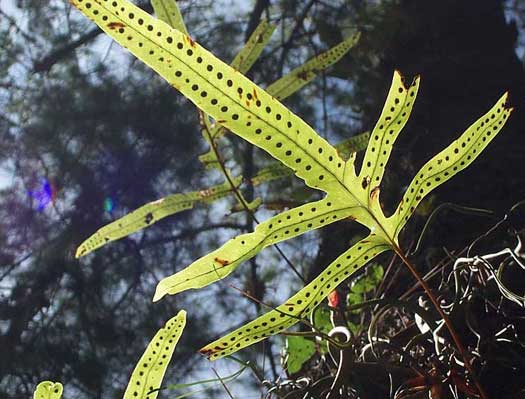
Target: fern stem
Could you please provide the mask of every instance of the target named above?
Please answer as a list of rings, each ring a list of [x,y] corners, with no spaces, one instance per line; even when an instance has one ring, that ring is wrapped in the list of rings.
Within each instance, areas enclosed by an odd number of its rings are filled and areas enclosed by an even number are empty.
[[[467,353],[463,344],[451,321],[442,309],[437,299],[424,279],[419,273],[413,263],[407,258],[402,250],[398,246],[394,246],[394,250],[416,279],[423,289],[428,297],[443,320],[462,358],[466,368],[470,375],[475,386],[478,391],[479,395],[482,399],[488,399],[487,395],[480,383],[469,361]]]

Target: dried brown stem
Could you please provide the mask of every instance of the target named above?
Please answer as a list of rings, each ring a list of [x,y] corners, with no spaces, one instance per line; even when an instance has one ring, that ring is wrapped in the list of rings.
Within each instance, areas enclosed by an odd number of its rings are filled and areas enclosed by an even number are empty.
[[[414,276],[423,289],[443,320],[452,338],[459,353],[462,358],[466,368],[470,375],[475,386],[478,391],[479,395],[482,399],[488,399],[487,395],[480,383],[470,363],[468,355],[462,342],[452,323],[449,318],[442,309],[437,299],[424,279],[419,273],[414,265],[408,259],[400,248],[397,246],[393,249]]]

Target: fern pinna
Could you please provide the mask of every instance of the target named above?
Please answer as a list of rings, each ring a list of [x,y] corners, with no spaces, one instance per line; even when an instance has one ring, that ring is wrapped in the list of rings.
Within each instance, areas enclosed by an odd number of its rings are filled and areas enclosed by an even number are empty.
[[[342,254],[311,282],[282,305],[201,349],[212,360],[226,356],[284,330],[308,315],[336,286],[349,277],[380,253],[391,250],[404,257],[398,243],[399,233],[424,197],[437,187],[471,164],[501,129],[512,111],[507,105],[507,94],[503,95],[490,110],[473,124],[455,141],[425,164],[408,187],[394,214],[386,218],[380,204],[380,184],[394,143],[410,115],[419,87],[419,77],[407,85],[399,72],[395,72],[383,111],[372,132],[360,171],[355,169],[355,155],[345,161],[334,147],[321,137],[306,123],[282,104],[279,100],[255,84],[234,68],[219,60],[185,33],[153,17],[126,0],[69,0],[109,35],[157,72],[219,125],[264,150],[291,170],[310,187],[323,191],[327,195],[322,199],[281,213],[258,225],[253,232],[235,237],[213,252],[197,260],[181,271],[162,280],[157,287],[153,301],[190,289],[203,287],[229,275],[241,264],[268,246],[343,219],[352,219],[368,228],[370,234]]]
[[[186,325],[186,312],[182,310],[176,315],[166,322],[164,327],[159,329],[148,345],[134,369],[129,382],[123,396],[124,399],[156,399],[169,363],[180,338]],[[60,382],[42,381],[37,386],[34,391],[33,399],[61,399],[63,391],[63,387]]]

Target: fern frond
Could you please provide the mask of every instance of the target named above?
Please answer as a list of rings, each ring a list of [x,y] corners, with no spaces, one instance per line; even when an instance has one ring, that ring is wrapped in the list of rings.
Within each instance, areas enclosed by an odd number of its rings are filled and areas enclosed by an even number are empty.
[[[415,210],[419,203],[433,190],[470,165],[496,136],[500,132],[513,109],[507,106],[508,93],[505,93],[490,110],[475,122],[456,140],[426,163],[418,172],[407,189],[395,213],[389,219],[387,223],[395,225],[394,234],[396,238],[399,233]]]
[[[308,317],[309,313],[341,283],[382,252],[391,249],[390,245],[381,237],[374,235],[370,235],[353,246],[342,254],[333,262],[310,283],[280,306],[223,337],[205,346],[199,351],[206,355],[213,361],[225,356],[230,355],[239,350],[280,332],[299,322],[303,318]]]
[[[339,283],[377,254],[391,248],[403,256],[397,243],[399,232],[424,196],[470,164],[502,128],[512,110],[506,106],[506,95],[485,115],[470,127],[462,136],[425,165],[411,183],[394,215],[386,219],[379,201],[379,189],[393,144],[410,115],[419,86],[419,77],[407,88],[399,72],[395,72],[389,94],[379,120],[375,127],[359,174],[355,170],[355,152],[341,156],[346,148],[338,150],[314,132],[309,125],[278,102],[313,78],[315,73],[341,58],[355,42],[357,37],[349,39],[268,87],[268,91],[264,91],[236,70],[219,60],[185,34],[152,17],[126,0],[69,0],[86,15],[95,21],[103,30],[153,69],[194,103],[202,112],[212,118],[215,126],[208,117],[203,122],[211,141],[226,129],[266,151],[310,186],[326,193],[326,198],[279,214],[259,225],[254,232],[238,236],[215,251],[197,260],[184,270],[160,281],[153,300],[188,289],[201,287],[225,277],[244,261],[252,257],[265,247],[344,218],[351,218],[370,229],[370,236],[344,253],[311,283],[280,307],[204,348],[203,352],[215,359],[232,353],[287,328],[310,311]],[[272,166],[260,175],[257,184],[284,173],[278,166]],[[205,161],[216,162],[212,157],[205,157]],[[239,58],[239,68],[246,66]]]
[[[261,21],[249,38],[241,50],[237,54],[230,64],[232,68],[237,69],[239,72],[244,73],[248,72],[259,57],[262,52],[267,45],[276,27],[276,24],[271,24],[266,21]]]
[[[82,257],[111,242],[120,239],[149,226],[164,218],[188,209],[192,209],[195,204],[200,203],[209,203],[231,194],[231,188],[229,183],[223,183],[223,184],[203,190],[171,195],[144,205],[140,207],[128,214],[112,222],[96,231],[93,235],[80,244],[76,251],[76,258]],[[242,178],[233,178],[234,184],[240,185]]]
[[[151,0],[152,5],[155,13],[159,19],[163,21],[169,25],[173,28],[178,30],[188,35],[188,32],[184,22],[179,8],[176,0]]]
[[[231,273],[243,262],[249,259],[266,247],[302,234],[309,231],[348,217],[358,218],[364,212],[363,208],[340,202],[329,197],[316,202],[306,204],[277,215],[258,225],[252,233],[240,235],[228,241],[220,248],[197,260],[187,267],[179,272],[162,280],[157,286],[153,301],[157,301],[167,294],[173,295],[179,292],[189,289],[201,288],[225,277]]]
[[[147,347],[132,373],[131,378],[124,394],[124,399],[156,399],[160,387],[168,365],[170,361],[176,346],[181,336],[186,323],[186,312],[182,309],[177,315],[166,322],[165,326],[158,331]]]
[[[360,33],[356,33],[337,45],[323,53],[311,59],[304,64],[294,69],[290,72],[267,87],[266,91],[279,100],[283,100],[299,90],[305,85],[312,81],[317,75],[320,72],[339,61],[350,49],[356,45],[360,37]]]

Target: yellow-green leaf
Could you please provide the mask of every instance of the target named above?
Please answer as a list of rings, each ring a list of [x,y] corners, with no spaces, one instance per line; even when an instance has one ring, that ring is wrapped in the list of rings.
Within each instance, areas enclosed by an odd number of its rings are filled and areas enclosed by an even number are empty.
[[[309,61],[304,65],[295,69],[283,77],[268,86],[266,90],[270,95],[280,100],[285,99],[299,90],[314,79],[319,72],[340,60],[344,54],[353,47],[358,40],[360,34],[356,34],[324,53]],[[247,44],[254,40],[258,41],[261,40],[266,44],[270,36],[274,29],[273,25],[267,26],[263,21],[250,38]],[[264,46],[258,43],[257,52],[253,51],[250,53],[251,57],[251,63],[243,62],[237,69],[244,74],[252,65],[256,59],[255,55],[259,56]],[[209,169],[217,166],[216,160],[211,150],[207,153],[202,155],[202,161]],[[223,135],[226,130],[220,126],[216,126],[211,130],[210,134],[212,138],[217,138]],[[241,58],[241,53],[248,51],[246,46],[237,56],[235,60]],[[265,27],[263,32],[261,26],[261,25]],[[260,27],[263,33],[259,33]],[[233,62],[232,67],[236,67]]]
[[[333,146],[314,132],[312,128],[296,115],[291,112],[278,101],[241,74],[218,59],[185,34],[152,17],[131,3],[123,0],[115,0],[111,2],[103,2],[91,0],[69,0],[86,15],[96,22],[105,32],[147,64],[186,96],[199,108],[229,130],[263,149],[294,170],[296,174],[312,187],[327,191],[334,182],[342,182],[344,165]]]
[[[151,0],[151,3],[156,14],[159,19],[163,21],[169,25],[173,28],[178,30],[188,35],[188,32],[182,17],[180,10],[176,1],[174,0]]]
[[[410,86],[406,87],[399,71],[395,71],[391,86],[382,112],[378,121],[372,132],[359,176],[363,187],[366,187],[366,192],[370,205],[372,201],[371,193],[379,188],[383,175],[395,141],[408,119],[412,110],[419,86],[420,77],[416,77]],[[378,196],[373,197],[377,200]]]
[[[144,205],[130,213],[103,227],[98,230],[77,248],[76,253],[77,258],[84,256],[105,245],[110,242],[120,239],[149,226],[166,217],[191,208],[198,202],[209,203],[230,194],[232,190],[228,182],[223,184],[210,188],[192,192],[171,195]],[[234,178],[234,183],[238,185],[242,182],[240,178]]]
[[[250,258],[267,246],[344,218],[354,219],[371,230],[370,236],[343,254],[312,282],[283,305],[203,349],[213,359],[225,356],[283,330],[311,311],[336,285],[377,254],[390,248],[401,254],[397,242],[399,232],[423,196],[472,162],[499,131],[510,114],[505,97],[486,115],[467,130],[463,136],[425,165],[414,179],[394,215],[386,219],[379,201],[380,185],[393,143],[410,115],[420,80],[416,78],[410,87],[406,87],[400,74],[395,72],[389,95],[379,121],[375,127],[359,176],[355,169],[355,151],[345,161],[335,148],[318,135],[304,121],[281,104],[279,100],[290,94],[319,71],[339,59],[354,43],[356,38],[350,39],[270,86],[267,93],[236,70],[216,58],[185,34],[152,17],[128,1],[69,0],[107,33],[163,77],[213,120],[206,117],[204,123],[211,141],[225,128],[265,151],[289,168],[310,187],[325,191],[326,197],[322,200],[284,212],[259,225],[254,232],[236,237],[175,275],[164,279],[158,285],[154,300],[186,289],[201,287],[228,275],[243,261]]]
[[[507,106],[508,93],[505,93],[490,110],[476,121],[456,140],[426,163],[418,172],[407,189],[396,211],[390,218],[388,222],[395,228],[394,233],[396,237],[423,198],[436,188],[470,165],[496,136],[501,130],[513,110]]]
[[[284,165],[276,162],[262,169],[253,177],[251,181],[254,186],[257,185],[287,176],[293,175],[293,171]],[[370,136],[370,132],[365,132],[343,141],[335,146],[336,149],[343,158],[347,158],[351,153],[360,151],[365,149],[368,143]]]
[[[269,336],[276,334],[288,328],[307,316],[335,288],[342,282],[379,254],[391,248],[388,242],[376,235],[370,235],[353,246],[341,255],[333,262],[315,279],[296,294],[275,309],[237,329],[223,337],[205,346],[199,351],[206,355],[212,360],[216,360],[262,340]]]
[[[358,152],[363,150],[367,147],[370,137],[370,131],[367,131],[352,137],[339,143],[335,147],[338,152],[343,159],[348,159],[352,153]]]
[[[164,327],[159,330],[149,344],[136,366],[132,374],[124,395],[124,399],[156,399],[158,394],[158,390],[161,386],[167,367],[170,361],[176,346],[181,336],[186,323],[186,312],[182,309],[178,314],[167,322]]]
[[[259,24],[241,50],[235,57],[231,64],[232,67],[245,74],[251,68],[266,46],[277,25],[275,25],[263,20]]]
[[[356,218],[363,212],[362,208],[339,202],[329,196],[323,200],[301,206],[282,213],[258,225],[254,232],[240,235],[228,241],[220,248],[197,260],[184,269],[173,275],[162,280],[157,286],[153,300],[157,301],[167,294],[173,295],[184,290],[200,288],[225,277],[231,273],[243,262],[249,259],[268,246],[302,234],[307,231],[315,229],[354,214]]]
[[[282,100],[294,93],[314,79],[318,73],[340,60],[359,40],[360,34],[358,33],[353,35],[329,50],[313,58],[302,65],[294,69],[289,73],[280,79],[276,81],[267,87],[267,91],[277,99]]]
[[[59,382],[45,381],[41,381],[37,386],[34,392],[33,397],[35,399],[60,399],[62,395],[63,391],[63,385]]]

